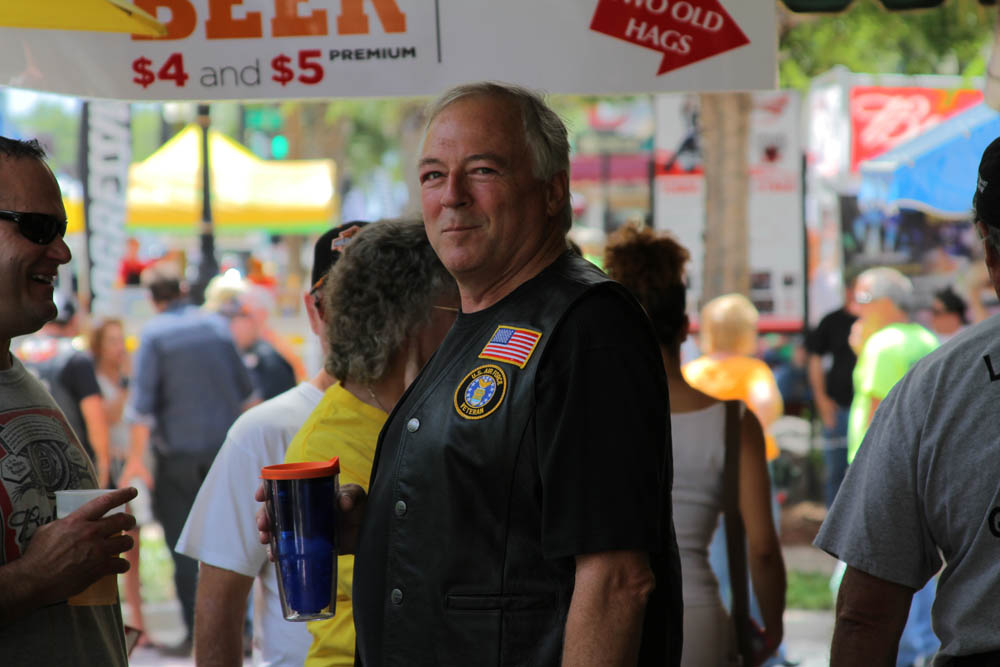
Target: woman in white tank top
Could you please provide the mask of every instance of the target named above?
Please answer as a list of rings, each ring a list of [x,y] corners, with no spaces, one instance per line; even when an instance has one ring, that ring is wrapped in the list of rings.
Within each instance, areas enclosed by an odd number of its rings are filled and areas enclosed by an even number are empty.
[[[723,474],[725,447],[725,404],[687,385],[681,372],[680,349],[688,330],[684,265],[690,254],[671,237],[645,228],[625,227],[610,237],[604,265],[610,276],[628,288],[648,312],[659,340],[669,387],[674,468],[673,493],[674,524],[681,557],[684,606],[684,642],[682,667],[727,667],[741,664],[735,644],[733,624],[720,599],[717,582],[708,563],[708,547],[723,508]],[[741,422],[739,507],[747,535],[747,556],[752,582],[764,620],[764,646],[754,658],[758,665],[778,648],[782,638],[786,580],[782,556],[771,513],[769,480],[765,458],[764,436],[758,419],[743,405]]]

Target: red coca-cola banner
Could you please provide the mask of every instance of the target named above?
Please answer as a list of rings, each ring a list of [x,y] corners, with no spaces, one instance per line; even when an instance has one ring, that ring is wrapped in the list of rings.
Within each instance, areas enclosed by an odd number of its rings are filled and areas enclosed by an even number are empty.
[[[851,134],[851,172],[857,171],[861,162],[878,156],[900,144],[919,135],[939,123],[983,101],[983,94],[980,90],[962,89],[943,89],[912,87],[886,87],[858,86],[851,89],[849,95]]]

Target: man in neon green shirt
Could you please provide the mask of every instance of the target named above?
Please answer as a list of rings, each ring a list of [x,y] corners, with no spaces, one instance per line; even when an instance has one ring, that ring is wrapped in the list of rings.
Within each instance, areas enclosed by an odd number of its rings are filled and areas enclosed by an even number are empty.
[[[859,317],[852,328],[851,337],[852,347],[860,341],[860,350],[853,374],[854,395],[849,414],[847,461],[851,464],[860,447],[877,408],[893,387],[918,361],[938,347],[939,343],[935,335],[921,325],[910,321],[907,311],[913,300],[913,289],[911,281],[893,268],[877,267],[861,273],[855,282],[855,296]],[[936,578],[913,596],[906,624],[900,637],[896,667],[913,665],[922,657],[929,659],[939,648],[940,642],[931,628],[930,611],[936,592]]]
[[[862,344],[853,375],[854,395],[850,410],[848,434],[848,463],[852,462],[859,448],[876,409],[892,388],[916,362],[938,346],[938,341],[934,334],[919,324],[910,321],[907,309],[912,299],[913,289],[910,280],[894,269],[886,267],[877,267],[861,273],[856,280],[855,293],[859,317],[852,330],[852,344],[856,339]]]
[[[368,226],[354,236],[322,286],[323,312],[332,314],[326,318],[326,335],[329,351],[325,369],[340,381],[328,388],[316,408],[289,444],[285,462],[317,461],[340,457],[340,484],[359,484],[367,492],[377,440],[388,413],[437,348],[455,320],[458,309],[458,287],[433,252],[421,223],[385,220]],[[336,612],[333,618],[307,624],[313,639],[305,663],[306,667],[354,666],[355,633],[352,605],[353,555],[339,555]]]

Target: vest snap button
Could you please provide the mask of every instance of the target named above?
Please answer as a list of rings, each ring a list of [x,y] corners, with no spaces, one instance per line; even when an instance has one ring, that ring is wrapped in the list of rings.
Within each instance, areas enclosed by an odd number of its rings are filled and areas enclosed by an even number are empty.
[[[396,516],[401,517],[406,514],[407,510],[407,505],[404,501],[400,500],[395,503],[395,512]]]
[[[390,596],[392,603],[397,605],[401,603],[403,598],[403,594],[401,590],[395,587],[391,592]]]
[[[416,418],[411,418],[406,425],[407,430],[412,433],[417,431],[420,427],[420,421]]]

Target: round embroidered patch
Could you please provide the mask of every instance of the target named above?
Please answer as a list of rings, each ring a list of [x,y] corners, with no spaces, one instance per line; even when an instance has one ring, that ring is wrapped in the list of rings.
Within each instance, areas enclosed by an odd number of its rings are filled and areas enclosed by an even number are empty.
[[[496,410],[505,398],[507,379],[503,370],[497,365],[489,364],[477,368],[464,377],[456,390],[454,400],[455,409],[463,418],[475,420],[484,418]]]

